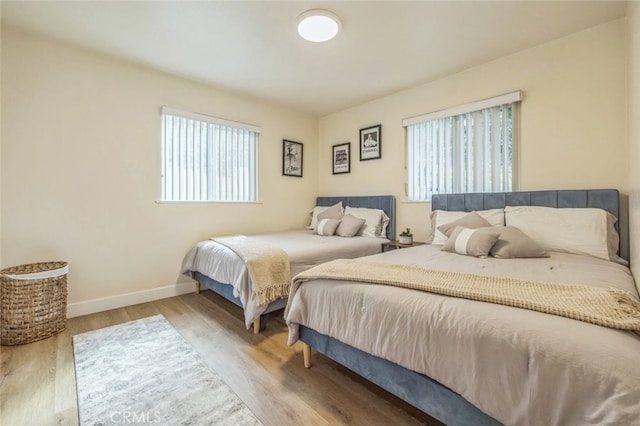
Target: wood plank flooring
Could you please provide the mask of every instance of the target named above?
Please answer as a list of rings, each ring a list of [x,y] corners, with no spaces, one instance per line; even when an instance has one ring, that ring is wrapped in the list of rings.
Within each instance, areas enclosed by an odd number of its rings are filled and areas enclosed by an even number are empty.
[[[437,421],[320,354],[312,353],[312,369],[303,368],[302,344],[286,347],[287,329],[280,312],[270,320],[265,331],[257,336],[245,329],[241,309],[208,290],[199,295],[190,294],[70,319],[66,330],[56,336],[26,345],[1,347],[0,398],[0,425],[78,425],[78,419],[72,344],[72,335],[161,313],[194,348],[208,366],[222,378],[266,426],[307,425],[440,425]]]

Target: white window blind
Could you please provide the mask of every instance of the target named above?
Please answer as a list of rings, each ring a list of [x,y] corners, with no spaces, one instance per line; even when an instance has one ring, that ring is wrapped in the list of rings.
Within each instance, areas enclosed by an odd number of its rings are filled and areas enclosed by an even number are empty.
[[[180,111],[164,107],[162,111],[162,201],[240,201],[248,202],[257,200],[257,141],[260,130],[258,127],[187,112]]]
[[[520,92],[516,92],[518,96],[493,98],[494,104],[489,100],[423,116],[405,120],[407,140],[407,196],[410,201],[430,201],[433,194],[473,192],[499,192],[512,190],[514,183],[514,102],[520,100]],[[482,105],[481,109],[473,109],[472,105]],[[464,112],[451,115],[447,111]],[[507,99],[512,102],[503,103]]]

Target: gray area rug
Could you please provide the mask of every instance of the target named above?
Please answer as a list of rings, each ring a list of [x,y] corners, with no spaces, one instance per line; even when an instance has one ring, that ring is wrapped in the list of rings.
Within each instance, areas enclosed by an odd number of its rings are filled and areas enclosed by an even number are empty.
[[[202,362],[199,356],[161,314],[150,317],[77,335],[73,339],[80,425],[152,424],[159,425],[261,425],[254,415],[230,388]]]

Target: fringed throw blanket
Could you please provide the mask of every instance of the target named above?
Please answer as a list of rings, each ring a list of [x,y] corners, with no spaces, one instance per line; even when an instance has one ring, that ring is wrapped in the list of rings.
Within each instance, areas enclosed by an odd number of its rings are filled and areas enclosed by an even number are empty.
[[[324,279],[354,281],[389,285],[425,291],[442,295],[512,306],[565,317],[616,329],[640,331],[640,302],[628,293],[619,290],[568,284],[558,284],[532,281],[503,277],[498,277],[434,270],[411,266],[366,261],[357,259],[349,260],[343,259],[334,261],[317,266],[294,277],[290,295],[291,300],[302,283],[314,279]]]
[[[245,262],[253,287],[254,294],[260,304],[266,304],[288,296],[291,281],[289,257],[285,251],[272,245],[245,236],[238,235],[225,237],[212,238],[212,240],[227,247],[236,253]]]

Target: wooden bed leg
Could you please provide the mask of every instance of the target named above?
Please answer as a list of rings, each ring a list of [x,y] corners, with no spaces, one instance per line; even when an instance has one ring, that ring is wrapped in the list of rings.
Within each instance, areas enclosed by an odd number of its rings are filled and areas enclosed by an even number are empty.
[[[311,366],[311,347],[307,344],[303,342],[303,353],[304,367],[306,368],[310,368]]]
[[[258,317],[253,323],[253,333],[257,335],[260,331],[260,317]]]
[[[196,281],[195,284],[195,292],[196,294],[200,294],[200,283]]]

